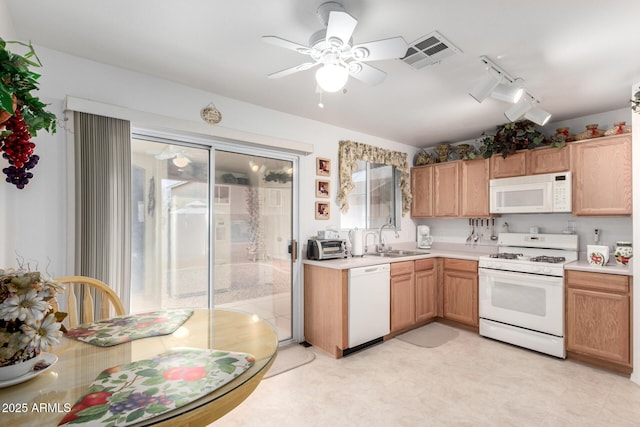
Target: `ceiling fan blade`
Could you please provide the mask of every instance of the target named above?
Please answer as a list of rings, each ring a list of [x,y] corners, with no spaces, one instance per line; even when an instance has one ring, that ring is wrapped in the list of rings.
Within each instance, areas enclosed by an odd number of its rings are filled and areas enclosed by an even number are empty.
[[[346,12],[342,11],[330,11],[328,22],[327,24],[326,37],[327,42],[331,44],[331,39],[339,39],[344,46],[348,44],[358,22],[357,20]]]
[[[308,62],[310,63],[305,63],[292,67],[273,73],[266,76],[271,79],[283,77],[297,72],[307,70],[319,64],[320,63],[312,63]]]
[[[403,37],[395,37],[392,38],[369,42],[357,45],[352,48],[353,56],[357,61],[374,61],[400,58],[404,57],[409,47]]]
[[[280,47],[292,50],[302,54],[307,54],[307,55],[311,54],[312,50],[308,47],[276,36],[262,36],[261,38],[264,42]]]
[[[386,78],[386,74],[385,72],[365,63],[351,62],[349,65],[349,74],[353,77],[367,84],[372,85],[376,85],[382,82]]]

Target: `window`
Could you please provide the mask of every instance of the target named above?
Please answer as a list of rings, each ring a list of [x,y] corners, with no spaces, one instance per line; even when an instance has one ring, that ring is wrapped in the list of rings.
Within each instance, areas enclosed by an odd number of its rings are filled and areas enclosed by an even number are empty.
[[[400,207],[402,206],[401,193],[398,184],[399,174],[394,166],[357,160],[354,172],[351,177],[355,188],[348,194],[347,199],[349,210],[341,215],[341,228],[348,229],[357,227],[361,229],[378,228],[384,224],[390,223],[398,229],[400,225],[398,220],[401,216]]]

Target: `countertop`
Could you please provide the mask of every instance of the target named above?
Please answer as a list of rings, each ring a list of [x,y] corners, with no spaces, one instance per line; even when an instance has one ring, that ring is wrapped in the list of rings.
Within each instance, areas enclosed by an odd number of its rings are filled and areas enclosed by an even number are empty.
[[[587,272],[602,273],[624,275],[631,276],[633,275],[631,266],[629,265],[627,266],[619,265],[615,263],[609,263],[604,266],[596,266],[589,264],[586,259],[580,259],[580,260],[569,263],[564,266],[565,271],[566,270],[583,271]]]
[[[318,261],[303,259],[304,264],[311,265],[340,270],[390,263],[440,257],[445,258],[453,258],[478,261],[479,256],[488,255],[497,251],[496,246],[476,246],[460,244],[451,244],[440,247],[435,247],[429,250],[422,250],[406,246],[398,249],[424,252],[420,255],[414,255],[398,257],[388,257],[373,255],[367,255],[360,257],[351,257],[340,259]],[[581,259],[564,265],[565,270],[570,270],[633,276],[632,269],[628,266],[618,265],[614,263],[610,263],[604,266],[596,266],[590,265],[586,259]]]
[[[374,255],[365,255],[361,257],[352,257],[330,260],[318,261],[303,259],[304,264],[312,265],[334,269],[348,269],[367,266],[422,259],[443,257],[444,258],[454,258],[478,261],[479,256],[485,255],[496,252],[496,247],[492,246],[450,245],[439,248],[433,248],[429,250],[416,249],[414,244],[413,248],[405,247],[396,247],[400,249],[423,252],[421,255],[413,255],[397,257],[389,257]]]

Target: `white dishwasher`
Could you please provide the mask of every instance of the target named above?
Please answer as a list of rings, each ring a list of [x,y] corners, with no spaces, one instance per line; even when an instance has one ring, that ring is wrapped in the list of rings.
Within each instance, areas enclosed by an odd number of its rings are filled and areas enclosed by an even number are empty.
[[[390,333],[390,264],[376,265],[349,269],[348,302],[348,347],[352,348],[384,336]]]

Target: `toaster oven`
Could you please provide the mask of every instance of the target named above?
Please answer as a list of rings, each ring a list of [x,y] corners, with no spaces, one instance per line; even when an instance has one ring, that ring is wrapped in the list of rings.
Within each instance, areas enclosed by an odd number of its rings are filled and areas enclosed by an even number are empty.
[[[347,258],[347,249],[345,240],[333,239],[316,239],[314,240],[308,240],[307,249],[307,258],[311,260],[325,260],[332,259]]]

